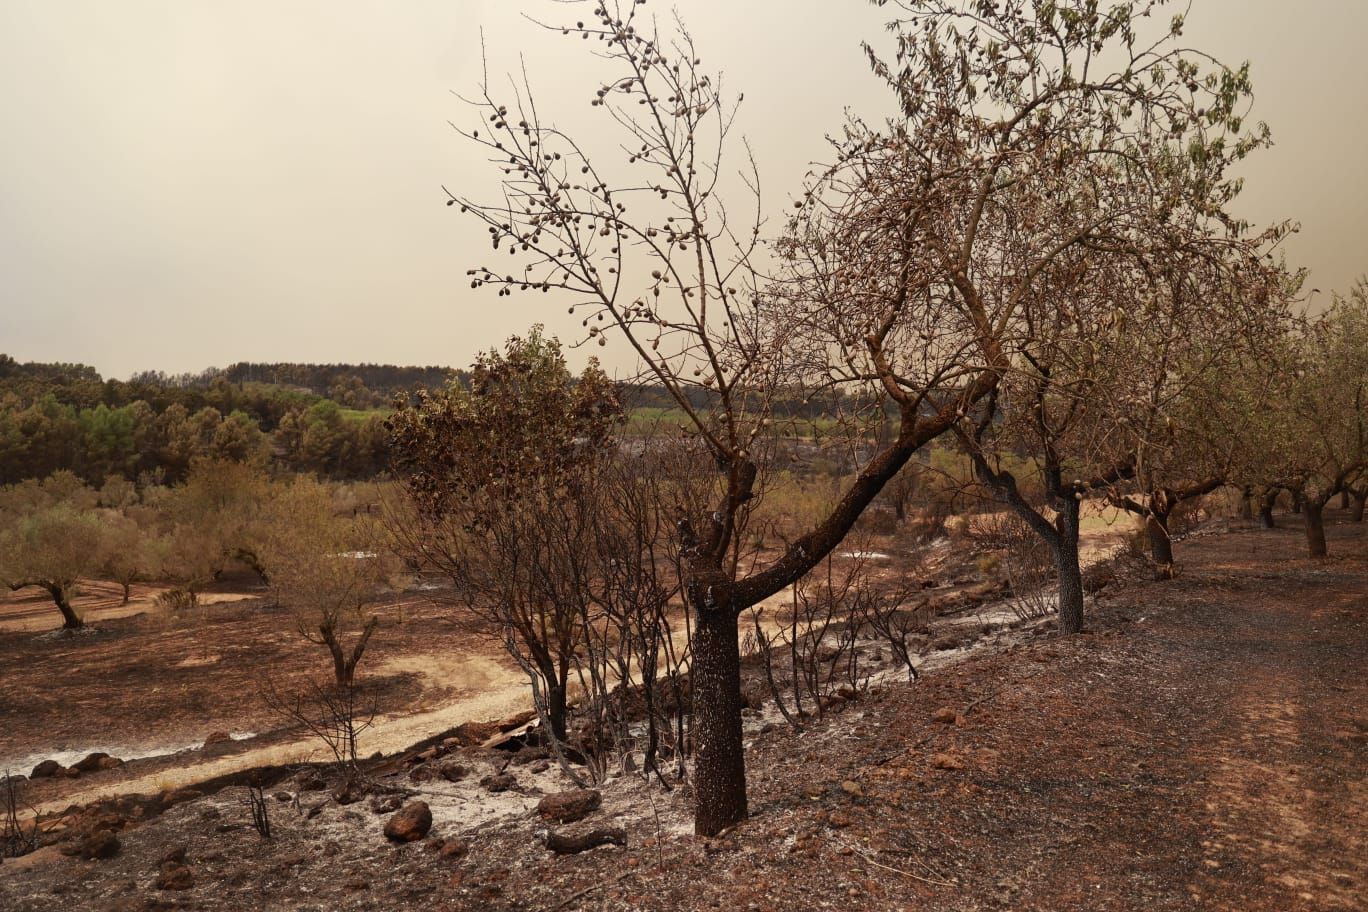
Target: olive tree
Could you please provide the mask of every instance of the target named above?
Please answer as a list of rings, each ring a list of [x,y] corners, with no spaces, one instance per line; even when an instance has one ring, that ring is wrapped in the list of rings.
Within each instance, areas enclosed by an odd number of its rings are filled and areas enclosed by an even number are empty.
[[[85,625],[81,613],[70,603],[78,580],[94,575],[101,567],[106,551],[106,530],[99,515],[68,503],[58,503],[16,516],[5,517],[6,525],[0,533],[0,582],[12,590],[38,586],[47,592],[60,612],[66,629],[76,629]]]
[[[387,570],[380,525],[369,517],[337,516],[332,488],[303,475],[274,494],[266,510],[258,537],[261,564],[267,573],[271,593],[280,604],[293,612],[300,635],[329,651],[336,685],[343,688],[354,684],[357,666],[380,622],[375,606],[385,593]]]

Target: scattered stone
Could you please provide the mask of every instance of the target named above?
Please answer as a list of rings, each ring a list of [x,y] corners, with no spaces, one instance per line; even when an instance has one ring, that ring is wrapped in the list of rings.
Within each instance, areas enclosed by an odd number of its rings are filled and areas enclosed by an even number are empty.
[[[350,878],[344,882],[343,887],[347,890],[353,892],[363,891],[369,889],[369,883],[362,878],[357,877],[355,878]]]
[[[164,852],[159,861],[160,865],[177,864],[184,864],[188,850],[183,846],[178,846],[169,849]]]
[[[813,782],[803,786],[803,794],[810,799],[817,799],[821,797],[825,794],[825,787],[820,783]]]
[[[549,761],[540,761],[529,768],[532,773],[539,774],[547,771],[550,767]]]
[[[933,641],[932,645],[935,651],[948,651],[958,648],[961,644],[960,640],[957,636],[948,635],[937,638]]]
[[[469,849],[469,845],[465,840],[453,838],[445,841],[439,851],[440,856],[446,858],[461,858],[468,854]]]
[[[288,791],[282,790],[277,792],[272,797],[279,802],[285,803],[294,800],[294,795]]]
[[[955,724],[959,716],[958,712],[952,708],[948,707],[943,707],[935,712],[932,718],[934,722],[942,724]]]
[[[565,824],[572,823],[584,818],[601,806],[601,794],[598,790],[584,789],[575,789],[549,795],[541,799],[537,806],[537,813],[543,818]]]
[[[403,802],[402,796],[395,794],[378,796],[372,800],[371,805],[372,811],[378,814],[392,813],[398,810],[402,806]]]
[[[851,826],[854,822],[851,816],[845,811],[841,809],[836,809],[831,812],[828,817],[828,822],[831,827],[836,828],[843,828]]]
[[[207,736],[203,743],[203,747],[205,748],[232,741],[231,737],[229,733],[225,731],[214,731]]]
[[[515,754],[512,762],[517,765],[527,765],[536,762],[548,759],[550,755],[546,748],[528,745],[522,748]]]
[[[386,824],[384,830],[385,836],[392,840],[402,842],[413,842],[426,836],[432,826],[432,816],[429,806],[424,801],[412,801],[402,807]]]
[[[122,764],[122,761],[112,757],[108,753],[94,752],[77,762],[73,768],[82,772],[92,772],[112,768]]]
[[[491,793],[500,793],[511,789],[515,787],[517,783],[516,778],[510,773],[505,772],[484,777],[479,783]]]
[[[954,754],[946,753],[937,753],[931,757],[931,766],[936,769],[947,770],[961,770],[965,768],[964,760]]]
[[[842,790],[848,795],[855,797],[862,797],[864,793],[861,786],[858,782],[851,780],[844,780],[841,785]]]
[[[101,830],[91,834],[76,842],[63,847],[61,851],[63,855],[74,856],[89,860],[113,858],[120,851],[121,843],[112,831]]]
[[[161,870],[156,879],[155,885],[158,890],[179,891],[190,889],[194,886],[194,877],[190,868],[183,864],[171,863],[163,865]]]
[[[307,861],[303,854],[294,853],[283,856],[280,860],[281,867],[295,867],[302,866]]]
[[[38,763],[31,772],[29,778],[33,779],[52,778],[57,776],[65,770],[63,766],[55,760],[49,759]]]
[[[208,807],[199,813],[202,820],[216,820],[221,818],[221,812],[218,808],[212,807]]]
[[[457,782],[469,775],[470,770],[459,763],[452,761],[441,764],[438,770],[439,775],[445,780],[449,782]]]

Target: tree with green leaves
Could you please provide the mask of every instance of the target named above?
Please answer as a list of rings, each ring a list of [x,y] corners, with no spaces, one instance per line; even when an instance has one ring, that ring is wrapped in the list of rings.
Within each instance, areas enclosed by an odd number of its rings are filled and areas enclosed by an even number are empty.
[[[472,368],[469,387],[454,384],[444,392],[420,395],[416,404],[400,408],[390,419],[392,468],[414,505],[414,518],[390,523],[401,548],[413,562],[449,576],[463,612],[485,634],[501,642],[530,675],[537,707],[555,739],[564,741],[571,676],[584,638],[590,580],[595,576],[594,518],[584,496],[613,452],[622,411],[616,386],[593,361],[577,377],[568,371],[559,342],[535,329],[525,338],[512,337],[503,350],[483,353]]]
[[[257,535],[260,560],[275,599],[293,613],[301,636],[329,650],[336,685],[348,687],[354,683],[357,667],[381,621],[375,605],[385,595],[389,558],[381,526],[369,517],[338,516],[332,487],[302,475],[273,493]]]
[[[13,517],[6,517],[5,527],[0,533],[0,581],[12,591],[35,586],[46,591],[61,614],[64,629],[76,629],[84,626],[83,616],[71,604],[78,582],[95,574],[101,567],[107,552],[106,528],[101,518],[92,511],[82,509],[70,503],[59,502]]]

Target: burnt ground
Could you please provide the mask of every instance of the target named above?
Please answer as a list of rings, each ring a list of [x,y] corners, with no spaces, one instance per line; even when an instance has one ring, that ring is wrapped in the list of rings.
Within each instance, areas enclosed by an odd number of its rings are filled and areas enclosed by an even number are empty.
[[[267,679],[288,694],[309,680],[327,680],[331,668],[325,648],[304,641],[290,612],[272,604],[247,583],[209,594],[211,601],[185,616],[168,617],[153,608],[150,595],[136,599],[128,616],[106,616],[100,609],[106,603],[118,605],[109,586],[87,583],[87,609],[96,619],[78,633],[0,629],[0,757],[116,745],[146,747],[198,742],[214,731],[265,732],[280,727],[280,720],[259,697]],[[402,660],[441,649],[496,654],[452,621],[450,610],[421,598],[410,597],[381,607],[382,629],[366,652],[360,675],[379,693],[382,710],[443,700],[463,688],[458,674],[423,675]],[[0,622],[19,613],[3,609],[36,600],[30,593],[22,603],[0,604]],[[42,607],[55,619],[49,602]]]
[[[264,841],[244,825],[243,789],[232,788],[178,805],[153,821],[121,831],[121,853],[105,862],[63,858],[54,846],[0,866],[0,909],[596,909],[1241,910],[1358,910],[1368,906],[1368,527],[1331,520],[1329,560],[1306,561],[1299,531],[1241,529],[1182,542],[1180,579],[1109,588],[1090,607],[1088,633],[1073,638],[1032,637],[924,675],[916,685],[888,684],[799,734],[779,725],[752,736],[748,749],[753,817],[718,840],[688,835],[687,790],[649,791],[630,774],[608,783],[602,809],[577,826],[623,825],[630,844],[558,859],[539,845],[543,825],[531,810],[541,793],[565,787],[556,770],[514,764],[514,789],[488,796],[476,781],[505,762],[486,751],[457,752],[471,774],[459,784],[414,783],[400,764],[381,785],[408,790],[433,804],[435,836],[464,838],[469,854],[446,858],[421,843],[395,847],[379,831],[385,819],[364,803],[342,806],[286,780],[274,805],[275,839]],[[169,848],[185,847],[193,886],[177,891],[155,889],[159,860]],[[960,716],[953,725],[934,722],[933,713],[948,707]]]

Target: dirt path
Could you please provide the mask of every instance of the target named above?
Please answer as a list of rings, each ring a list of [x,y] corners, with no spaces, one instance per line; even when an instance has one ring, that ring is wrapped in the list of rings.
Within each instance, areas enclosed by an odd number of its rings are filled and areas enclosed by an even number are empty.
[[[531,708],[531,695],[526,676],[503,656],[470,654],[454,661],[447,653],[415,653],[389,657],[366,671],[375,677],[403,674],[418,676],[423,692],[460,693],[459,697],[443,701],[436,708],[380,715],[359,740],[359,755],[366,756],[376,752],[396,754],[421,741],[450,730],[465,722],[483,722],[507,718]],[[328,759],[325,749],[315,737],[300,737],[293,740],[250,749],[219,757],[188,753],[182,764],[136,775],[116,773],[63,791],[60,797],[35,805],[37,813],[44,814],[117,796],[147,794],[188,787],[234,773],[262,767]],[[777,610],[785,601],[778,595],[761,604],[769,609],[761,624],[769,633],[781,624]]]

